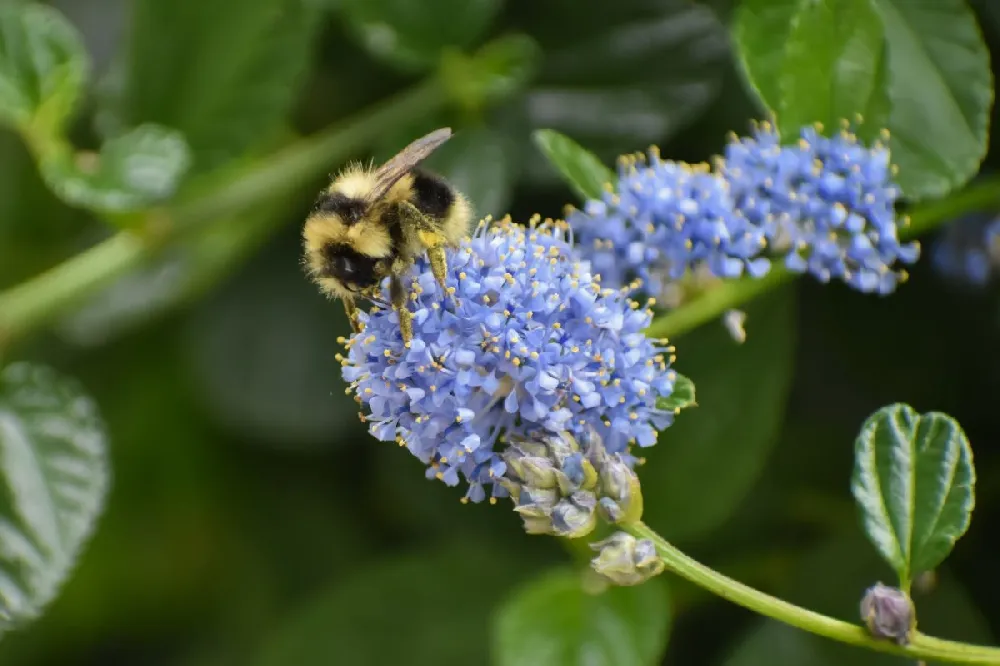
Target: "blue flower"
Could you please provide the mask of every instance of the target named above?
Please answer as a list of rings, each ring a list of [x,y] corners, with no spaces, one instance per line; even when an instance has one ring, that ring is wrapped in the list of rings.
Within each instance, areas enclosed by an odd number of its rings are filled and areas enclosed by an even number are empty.
[[[672,423],[673,413],[656,407],[657,400],[671,394],[676,374],[669,369],[673,350],[647,338],[643,333],[653,313],[629,298],[627,292],[604,287],[587,265],[572,257],[565,223],[548,222],[525,228],[506,220],[481,225],[473,236],[448,253],[447,295],[441,293],[425,258],[417,261],[407,279],[412,283],[413,340],[404,347],[396,313],[386,305],[360,315],[363,329],[348,341],[343,373],[364,408],[371,433],[381,440],[396,440],[429,466],[428,474],[454,486],[464,477],[469,483],[468,498],[481,502],[488,486],[495,498],[508,493],[497,481],[506,473],[502,442],[507,438],[597,432],[609,453],[627,453],[631,445],[648,446],[655,444],[657,432]],[[383,295],[388,294],[388,282],[381,286]]]
[[[760,255],[765,243],[764,230],[737,212],[725,181],[711,172],[707,165],[694,165],[662,160],[654,147],[647,156],[626,156],[620,160],[618,190],[607,192],[602,198],[588,201],[582,211],[574,211],[566,218],[574,231],[580,254],[590,261],[593,269],[609,285],[621,285],[636,277],[642,279],[644,292],[657,296],[661,294],[665,283],[679,279],[692,269],[704,267],[719,278],[737,278],[745,272],[755,277],[763,276],[770,267],[769,261]]]
[[[975,286],[983,286],[987,284],[1000,264],[1000,217],[996,213],[966,215],[945,226],[932,248],[931,260],[935,269],[946,278]]]
[[[893,270],[896,262],[911,264],[919,257],[918,243],[901,244],[898,237],[898,221],[893,207],[901,192],[892,179],[889,151],[880,141],[868,148],[846,127],[831,137],[822,136],[816,127],[802,128],[797,144],[781,145],[775,128],[767,122],[755,127],[752,138],[731,138],[718,165],[719,174],[727,180],[737,210],[754,224],[765,228],[771,250],[785,253],[785,264],[791,271],[808,272],[823,282],[836,278],[863,292],[891,293],[906,272]]]

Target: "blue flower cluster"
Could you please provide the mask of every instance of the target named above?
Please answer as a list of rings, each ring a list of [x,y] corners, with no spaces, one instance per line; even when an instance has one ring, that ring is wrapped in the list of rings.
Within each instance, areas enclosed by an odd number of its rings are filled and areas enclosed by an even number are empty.
[[[980,287],[986,285],[1000,266],[1000,217],[995,213],[969,215],[956,220],[945,227],[932,247],[931,260],[935,270],[947,278],[959,282]]]
[[[764,230],[737,212],[725,182],[712,173],[707,165],[693,165],[661,159],[654,147],[647,155],[624,156],[619,162],[619,179],[617,192],[608,191],[600,200],[588,200],[583,211],[573,211],[567,219],[574,231],[581,254],[591,262],[594,271],[611,284],[620,285],[635,277],[641,279],[646,293],[660,296],[665,282],[679,279],[690,269],[703,264],[716,276],[734,279],[746,272],[755,277],[765,275],[771,263],[759,254],[765,246]]]
[[[911,265],[920,256],[918,243],[900,244],[894,205],[901,192],[892,181],[893,172],[888,149],[879,141],[867,148],[846,126],[831,137],[821,135],[818,127],[803,127],[797,143],[782,146],[774,126],[764,122],[755,128],[752,137],[731,139],[718,166],[720,176],[728,182],[736,208],[754,224],[764,226],[772,251],[785,253],[785,265],[794,272],[808,272],[824,283],[836,278],[863,292],[891,293],[906,273],[892,270],[897,261]]]
[[[838,278],[860,291],[890,293],[906,273],[894,269],[895,262],[914,263],[920,251],[917,243],[900,244],[894,204],[899,196],[887,150],[879,141],[867,148],[846,127],[831,137],[822,136],[816,127],[802,128],[798,142],[783,146],[773,125],[761,122],[750,137],[731,139],[714,169],[662,160],[654,149],[646,161],[629,155],[620,162],[618,189],[587,203],[582,211],[573,211],[567,218],[578,238],[578,251],[609,284],[622,284],[633,277],[642,279],[646,293],[659,296],[666,282],[676,280],[692,268],[707,267],[716,277],[763,276],[771,266],[765,255],[782,256],[789,270],[809,273],[823,282]]]
[[[364,408],[371,433],[380,440],[396,440],[429,466],[428,474],[454,486],[464,476],[470,484],[466,497],[481,502],[488,487],[495,498],[508,493],[497,481],[507,471],[499,442],[508,437],[542,437],[548,435],[598,433],[609,453],[627,453],[631,445],[650,446],[656,442],[656,433],[672,423],[673,412],[657,408],[657,401],[671,394],[676,374],[669,368],[673,350],[647,338],[643,332],[651,321],[652,311],[629,298],[626,291],[604,287],[587,265],[573,257],[566,223],[546,222],[525,227],[506,220],[481,224],[474,235],[448,254],[447,292],[442,294],[425,259],[418,260],[408,278],[413,281],[409,308],[413,314],[414,338],[403,346],[397,313],[385,306],[359,315],[363,329],[348,341],[343,373]]]

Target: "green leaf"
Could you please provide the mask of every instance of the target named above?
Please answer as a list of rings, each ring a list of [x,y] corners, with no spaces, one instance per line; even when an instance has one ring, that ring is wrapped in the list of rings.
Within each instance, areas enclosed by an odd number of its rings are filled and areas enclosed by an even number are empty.
[[[347,580],[315,595],[313,601],[292,616],[262,647],[252,666],[326,666],[335,662],[358,666],[470,664],[488,664],[489,616],[499,599],[531,564],[508,556],[501,549],[456,542],[449,547],[407,555],[343,573],[348,576]],[[387,623],[392,624],[392,640],[386,640]],[[391,603],[391,618],[387,613],[387,602]]]
[[[660,400],[657,404],[657,408],[669,411],[677,411],[698,405],[697,404],[695,394],[695,386],[691,379],[678,373],[674,384],[674,388],[671,394],[666,398]]]
[[[735,344],[724,327],[706,327],[671,341],[677,348],[675,368],[697,382],[699,408],[676,419],[675,423],[661,433],[657,445],[638,472],[643,487],[644,519],[668,539],[692,541],[720,527],[741,505],[765,467],[768,456],[778,439],[792,377],[796,333],[794,288],[783,287],[748,305],[748,335],[745,344]]]
[[[968,181],[978,170],[986,151],[994,92],[988,52],[973,13],[964,0],[918,3],[901,0],[862,0],[813,2],[746,0],[738,11],[734,29],[745,74],[766,108],[774,112],[785,136],[797,135],[798,126],[820,112],[847,117],[859,112],[866,120],[865,138],[871,140],[880,124],[889,129],[893,163],[900,169],[896,179],[910,200],[940,196]],[[872,7],[879,20],[881,32],[873,20]]]
[[[6,629],[36,618],[57,595],[92,532],[103,507],[109,483],[105,431],[94,404],[75,383],[46,368],[18,362],[0,372],[0,468],[10,504],[0,511],[0,627]]]
[[[798,0],[741,0],[734,15],[733,29],[741,71],[747,83],[756,93],[765,110],[777,111],[781,107],[782,92],[780,83],[786,62],[784,45],[788,42],[792,29],[794,15],[803,4]]]
[[[369,52],[389,63],[411,72],[427,69],[437,65],[442,54],[447,50],[465,48],[474,44],[486,33],[502,6],[501,0],[427,0],[417,3],[406,0],[341,0],[341,10],[350,28]]]
[[[975,475],[970,444],[958,423],[948,415],[932,412],[921,416],[907,405],[895,404],[880,409],[866,420],[855,443],[855,466],[852,478],[852,491],[860,509],[865,531],[881,555],[899,575],[902,587],[907,588],[915,575],[935,568],[947,557],[956,542],[968,529],[974,504]]]
[[[570,138],[553,130],[544,129],[533,132],[535,143],[574,191],[583,200],[601,198],[606,184],[613,185],[617,183],[617,176],[595,156]]]
[[[775,591],[776,595],[806,608],[853,623],[859,623],[858,607],[865,589],[888,574],[884,564],[855,530],[828,539],[792,568],[784,567],[791,577]],[[793,628],[777,621],[760,618],[721,664],[725,666],[829,666],[897,666],[905,662],[894,656],[846,645]],[[988,624],[958,581],[948,571],[941,571],[936,584],[930,592],[913,591],[914,602],[919,610],[919,627],[922,632],[954,640],[983,644],[994,644]]]
[[[906,0],[873,0],[884,24],[887,46],[888,68],[887,90],[891,108],[889,123],[892,160],[899,167],[898,182],[909,199],[938,197],[967,182],[978,170],[987,148],[994,85],[989,55],[974,14],[964,0],[939,0],[932,3],[910,2]]]
[[[148,123],[104,143],[99,154],[73,154],[67,151],[59,151],[43,158],[40,165],[43,176],[54,192],[67,203],[100,212],[113,213],[135,211],[172,195],[190,164],[190,153],[184,138],[179,132]]]
[[[493,650],[496,666],[520,666],[526,664],[545,664],[549,666],[638,666],[658,664],[668,641],[671,618],[666,586],[661,579],[653,579],[634,587],[611,586],[599,591],[585,590],[583,574],[575,570],[556,569],[524,585],[499,609],[495,619]]]
[[[103,114],[112,132],[151,121],[181,131],[192,150],[195,173],[215,169],[276,135],[299,92],[312,53],[322,13],[314,4],[305,0],[223,0],[208,2],[197,0],[138,0],[132,9],[131,43],[125,54],[122,88],[117,97],[112,95]]]
[[[779,77],[780,98],[778,114],[782,128],[797,138],[800,127],[819,122],[830,128],[836,128],[842,119],[851,119],[869,108],[871,98],[879,92],[874,88],[882,61],[884,36],[880,19],[869,0],[821,0],[817,2],[801,3],[793,19],[785,47],[786,61]]]
[[[58,11],[38,3],[7,3],[0,5],[0,122],[37,134],[40,140],[59,134],[81,95],[90,65],[82,40],[74,28]]]

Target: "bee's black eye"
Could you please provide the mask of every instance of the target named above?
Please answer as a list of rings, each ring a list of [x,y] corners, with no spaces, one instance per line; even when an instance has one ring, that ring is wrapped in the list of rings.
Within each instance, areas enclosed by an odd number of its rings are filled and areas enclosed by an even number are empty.
[[[376,269],[377,259],[365,256],[346,246],[332,246],[325,251],[326,265],[325,274],[347,284],[363,288],[374,285],[378,280]]]

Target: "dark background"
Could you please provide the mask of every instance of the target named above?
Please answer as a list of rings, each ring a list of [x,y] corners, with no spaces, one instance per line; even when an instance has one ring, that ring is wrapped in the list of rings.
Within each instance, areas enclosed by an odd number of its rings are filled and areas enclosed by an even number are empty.
[[[339,305],[327,303],[303,277],[299,265],[299,227],[322,178],[279,207],[265,230],[237,261],[216,267],[195,289],[175,294],[184,265],[102,298],[115,312],[89,307],[18,348],[18,356],[45,361],[80,379],[99,402],[110,431],[114,482],[108,507],[74,574],[43,620],[0,641],[0,664],[15,665],[487,664],[490,614],[518,583],[572,557],[554,538],[525,536],[508,504],[462,506],[462,491],[424,480],[422,466],[405,451],[367,436],[339,375],[336,338],[348,330]],[[1000,368],[997,290],[947,282],[923,259],[898,293],[887,300],[804,279],[747,306],[749,342],[738,347],[715,321],[677,339],[677,369],[694,379],[700,403],[667,432],[640,471],[650,524],[700,559],[763,589],[852,621],[865,586],[893,578],[862,538],[849,492],[854,437],[867,415],[892,401],[951,414],[965,427],[975,452],[979,488],[974,522],[928,594],[916,594],[922,629],[949,638],[992,642],[1000,629],[1000,576],[996,564]],[[745,92],[726,42],[730,2],[692,3],[679,0],[506,0],[488,33],[524,32],[541,46],[538,74],[528,88],[477,114],[413,119],[421,130],[448,121],[460,134],[434,164],[463,184],[482,213],[559,215],[572,196],[528,140],[532,129],[554,126],[606,159],[658,143],[667,157],[697,161],[720,150],[728,130],[743,132],[758,113]],[[670,578],[675,618],[665,664],[892,663],[892,659],[851,651],[772,625]],[[17,137],[0,132],[0,286],[12,285],[100,238],[99,224],[48,195]],[[368,54],[338,7],[330,7],[307,45],[307,71],[291,96],[285,127],[302,134],[315,132],[420,79]],[[109,0],[67,0],[57,4],[85,34],[100,73],[106,72],[131,30],[131,3]],[[400,126],[370,150],[382,158],[417,134]],[[95,92],[74,130],[81,145],[94,140]],[[170,124],[166,106],[137,104],[136,114]],[[983,16],[987,37],[995,53],[1000,20]],[[222,58],[228,21],[221,2],[217,28]],[[164,80],[184,78],[164,56]]]

